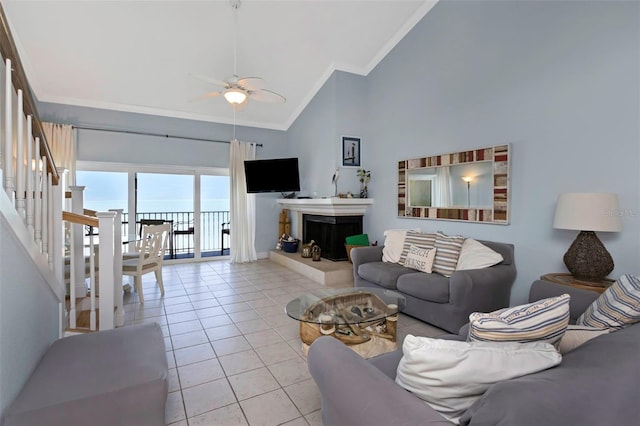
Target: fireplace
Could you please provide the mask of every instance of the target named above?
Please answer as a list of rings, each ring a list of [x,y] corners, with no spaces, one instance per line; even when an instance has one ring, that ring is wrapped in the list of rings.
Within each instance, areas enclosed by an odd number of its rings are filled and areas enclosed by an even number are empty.
[[[322,251],[322,257],[334,261],[338,261],[347,260],[346,250],[344,245],[346,237],[361,234],[363,229],[362,222],[362,215],[352,216],[330,216],[307,214],[303,214],[303,241],[306,243],[313,240],[319,245]]]

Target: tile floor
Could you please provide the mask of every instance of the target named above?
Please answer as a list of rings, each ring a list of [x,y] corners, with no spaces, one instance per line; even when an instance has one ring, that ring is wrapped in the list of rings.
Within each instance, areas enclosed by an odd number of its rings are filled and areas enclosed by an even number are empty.
[[[319,392],[308,371],[300,346],[298,322],[284,314],[284,306],[293,298],[312,289],[324,287],[299,274],[267,260],[236,266],[219,260],[200,263],[168,265],[163,266],[165,296],[161,296],[152,273],[145,276],[143,282],[145,303],[139,305],[136,294],[125,294],[125,323],[157,322],[161,325],[165,338],[169,368],[169,392],[166,410],[166,424],[174,426],[199,425],[291,425],[322,425]],[[399,342],[408,334],[435,336],[443,332],[407,316],[401,316],[398,328]],[[337,287],[349,287],[353,283],[345,283]]]

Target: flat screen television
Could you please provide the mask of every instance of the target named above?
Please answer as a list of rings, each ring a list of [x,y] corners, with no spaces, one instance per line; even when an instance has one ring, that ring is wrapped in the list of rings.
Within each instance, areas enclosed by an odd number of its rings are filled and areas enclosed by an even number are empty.
[[[246,179],[247,193],[279,192],[283,193],[300,191],[300,185],[298,163],[298,158],[277,158],[279,159],[249,160],[244,162],[245,174]]]

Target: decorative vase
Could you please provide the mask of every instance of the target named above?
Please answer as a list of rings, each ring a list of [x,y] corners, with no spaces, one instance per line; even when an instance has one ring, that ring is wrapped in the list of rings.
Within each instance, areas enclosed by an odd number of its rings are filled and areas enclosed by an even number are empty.
[[[366,185],[362,185],[364,186],[361,186],[360,194],[360,198],[368,198],[368,189]]]

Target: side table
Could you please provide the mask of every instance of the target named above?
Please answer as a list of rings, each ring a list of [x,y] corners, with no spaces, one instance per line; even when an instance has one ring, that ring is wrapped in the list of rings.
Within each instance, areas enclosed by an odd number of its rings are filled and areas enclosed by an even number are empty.
[[[569,273],[548,273],[540,277],[540,279],[546,281],[581,289],[602,293],[616,281],[612,279],[606,278],[599,282],[593,282],[576,279]]]

